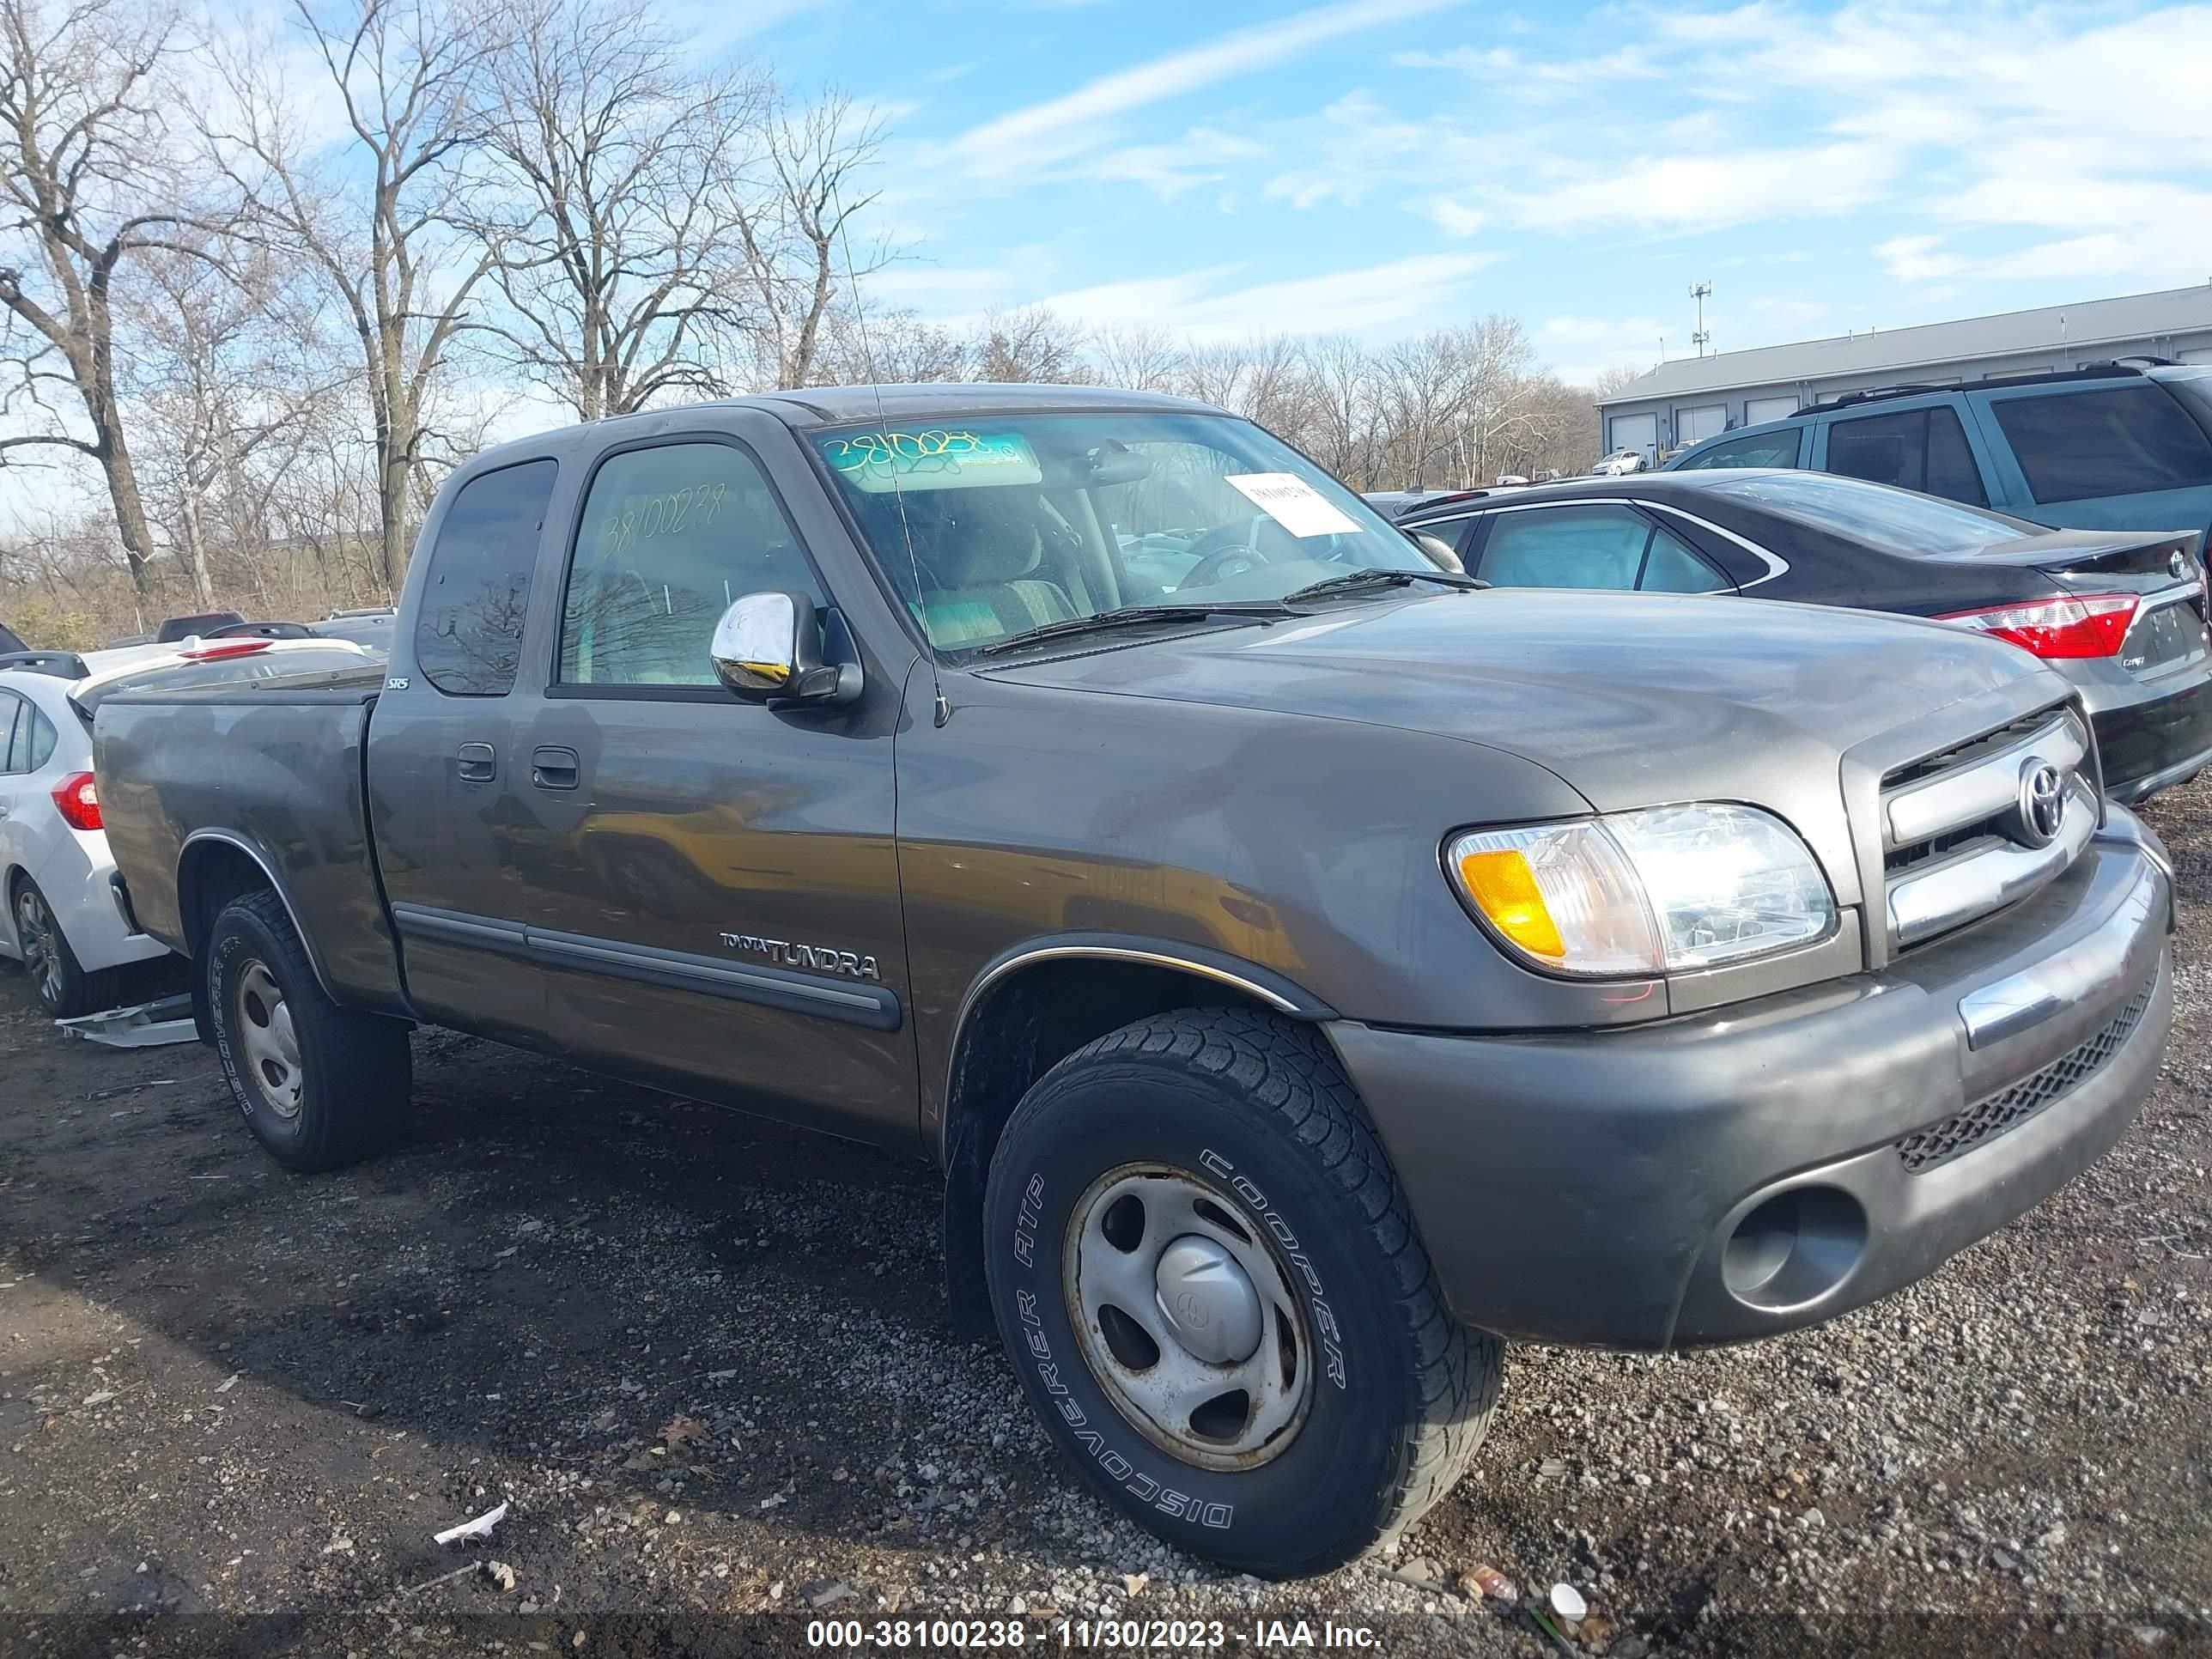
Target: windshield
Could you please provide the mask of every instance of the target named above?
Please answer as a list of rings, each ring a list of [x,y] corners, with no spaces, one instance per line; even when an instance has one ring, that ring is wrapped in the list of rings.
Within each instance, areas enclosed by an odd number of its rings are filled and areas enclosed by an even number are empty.
[[[1012,639],[1051,624],[1138,607],[1261,604],[1356,569],[1433,571],[1435,567],[1357,495],[1263,430],[1233,417],[1188,414],[995,415],[923,429],[845,428],[814,439],[878,565],[939,649],[959,652]]]
[[[2043,526],[1895,487],[1828,474],[1794,471],[1749,476],[1711,485],[1713,493],[1751,503],[1810,527],[1879,550],[1908,556],[1971,551],[2043,533]]]

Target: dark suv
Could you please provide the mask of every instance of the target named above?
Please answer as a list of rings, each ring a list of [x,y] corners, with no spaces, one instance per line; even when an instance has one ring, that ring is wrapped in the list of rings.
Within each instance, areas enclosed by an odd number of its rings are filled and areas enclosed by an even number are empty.
[[[1795,467],[1828,471],[1926,492],[2058,528],[2200,531],[2212,526],[2212,368],[2139,360],[2057,373],[1995,378],[1964,386],[1908,386],[1849,394],[1778,421],[1738,428],[1686,449],[1667,464],[1667,471],[1723,467]]]

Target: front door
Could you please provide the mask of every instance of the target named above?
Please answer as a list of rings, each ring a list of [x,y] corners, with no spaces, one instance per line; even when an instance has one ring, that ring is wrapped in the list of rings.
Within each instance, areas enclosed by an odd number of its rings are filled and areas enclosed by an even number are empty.
[[[739,702],[718,684],[708,651],[716,622],[731,601],[751,591],[797,591],[838,629],[825,586],[752,448],[726,430],[663,435],[605,452],[586,484],[567,568],[550,672],[522,701],[507,792],[533,956],[544,966],[550,1010],[561,1044],[578,1060],[685,1091],[904,1146],[913,1136],[915,1075],[895,848],[891,739],[902,691],[891,673],[872,673],[861,700],[842,708],[776,709]]]

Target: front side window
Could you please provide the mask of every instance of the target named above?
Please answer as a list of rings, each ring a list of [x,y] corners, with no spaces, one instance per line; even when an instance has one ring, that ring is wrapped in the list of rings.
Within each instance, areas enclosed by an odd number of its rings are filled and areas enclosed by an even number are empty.
[[[1976,506],[1986,505],[1987,498],[1957,412],[1947,405],[1836,420],[1830,428],[1826,470],[1836,474],[1936,495]]]
[[[1827,534],[1856,541],[1875,550],[1907,555],[1967,552],[2043,533],[2043,526],[1932,496],[1828,473],[1796,471],[1714,483],[1713,493],[1746,502]]]
[[[1495,514],[1483,549],[1479,575],[1498,586],[1685,592],[1712,592],[1729,586],[1717,572],[1672,535],[1625,507],[1594,506],[1510,511]]]
[[[746,452],[727,443],[695,441],[617,453],[600,465],[587,491],[563,605],[559,678],[562,684],[609,686],[715,685],[718,682],[708,650],[717,622],[736,598],[763,590],[798,591],[822,604],[820,587],[796,537],[757,464]]]
[[[1799,452],[1800,429],[1794,427],[1786,430],[1752,434],[1719,443],[1684,461],[1680,470],[1747,467],[1790,467],[1796,465]]]
[[[518,668],[540,534],[556,474],[556,464],[548,458],[480,474],[462,486],[449,503],[429,555],[430,567],[421,599],[414,645],[417,669],[437,690],[454,696],[503,696],[513,689]]]
[[[2033,495],[2041,504],[2212,484],[2212,440],[2160,385],[2145,382],[2106,389],[1992,399],[1991,409],[2014,452]]]
[[[938,649],[957,651],[1007,641],[1051,624],[1135,607],[1267,604],[1319,581],[1365,569],[1434,571],[1420,551],[1359,497],[1261,428],[1226,416],[1132,413],[975,416],[907,428],[868,427],[817,434],[813,442],[876,563]]]

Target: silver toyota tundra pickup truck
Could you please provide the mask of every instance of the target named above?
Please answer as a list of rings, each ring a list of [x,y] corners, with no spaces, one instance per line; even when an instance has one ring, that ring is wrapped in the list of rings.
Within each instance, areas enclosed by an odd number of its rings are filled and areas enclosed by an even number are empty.
[[[957,1326],[994,1323],[1042,1421],[1085,1480],[1143,1525],[1205,1556],[1270,1575],[1324,1570],[1393,1534],[1445,1492],[1474,1452],[1496,1400],[1504,1339],[1655,1349],[1755,1339],[1825,1320],[1909,1283],[2045,1197],[2112,1145],[2151,1086],[2171,1017],[2171,869],[2155,838],[2101,794],[2096,748],[2069,685],[2014,647],[1929,623],[1726,597],[1491,590],[1435,564],[1352,493],[1259,428],[1194,403],[1092,389],[947,386],[789,392],[586,424],[489,452],[456,471],[428,515],[384,671],[108,700],[95,713],[99,796],[134,923],[192,959],[198,1015],[250,1128],[288,1166],[326,1169],[389,1144],[404,1121],[412,1024],[446,1025],[927,1158],[945,1174],[945,1258]]]

